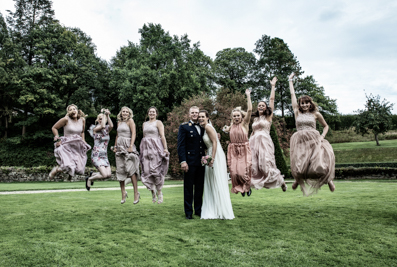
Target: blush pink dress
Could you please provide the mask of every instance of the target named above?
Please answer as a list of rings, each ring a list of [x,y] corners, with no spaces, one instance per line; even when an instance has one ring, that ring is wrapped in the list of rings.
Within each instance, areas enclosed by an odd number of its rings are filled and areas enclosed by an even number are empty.
[[[127,152],[131,142],[131,131],[129,127],[126,122],[122,121],[118,123],[117,132],[118,135],[117,140],[117,150],[115,154],[116,162],[116,176],[118,181],[125,181],[125,185],[129,182],[132,175],[136,174],[138,180],[140,175],[139,168],[139,153],[136,149],[136,145],[133,145],[133,152]]]
[[[250,146],[252,154],[252,166],[251,187],[257,189],[267,188],[268,189],[281,187],[284,183],[284,177],[279,170],[276,165],[274,151],[274,145],[270,135],[271,122],[265,119],[267,118],[256,117],[252,125],[253,133],[250,139]]]
[[[64,136],[60,137],[61,141],[61,145],[58,147],[55,146],[54,153],[57,163],[62,171],[67,173],[72,176],[76,174],[84,175],[85,169],[87,159],[87,151],[91,149],[90,145],[89,145],[82,139],[81,135],[83,131],[84,124],[83,123],[83,118],[76,121],[72,120],[68,115],[67,118],[68,122],[64,127]]]
[[[230,130],[230,142],[228,148],[227,159],[231,178],[232,186],[231,193],[242,193],[250,191],[251,169],[251,151],[248,140],[248,135],[244,133],[241,123],[237,125],[233,124]]]
[[[143,138],[140,144],[140,159],[141,167],[142,171],[141,178],[142,183],[146,186],[148,190],[157,191],[161,190],[163,186],[165,177],[168,171],[169,161],[169,156],[164,152],[164,148],[161,139],[157,126],[157,121],[151,122],[148,121],[144,123],[143,132]]]
[[[299,113],[296,119],[296,124],[297,132],[291,137],[290,146],[290,159],[292,176],[299,184],[304,195],[307,196],[317,192],[321,186],[333,180],[335,176],[335,157],[332,147],[328,141],[322,138],[320,134],[316,129],[316,121],[314,113]]]

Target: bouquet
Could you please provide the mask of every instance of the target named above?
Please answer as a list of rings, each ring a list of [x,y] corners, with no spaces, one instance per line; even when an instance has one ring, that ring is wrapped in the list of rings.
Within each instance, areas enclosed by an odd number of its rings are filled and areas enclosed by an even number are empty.
[[[213,158],[211,156],[207,155],[205,156],[203,156],[201,160],[202,167],[203,166],[209,166],[209,165]]]

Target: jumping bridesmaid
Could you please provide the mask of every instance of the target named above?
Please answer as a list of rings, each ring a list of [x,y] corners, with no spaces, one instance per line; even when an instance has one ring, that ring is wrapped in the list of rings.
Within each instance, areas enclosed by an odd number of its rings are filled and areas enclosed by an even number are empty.
[[[284,181],[284,178],[279,169],[277,169],[274,152],[274,145],[270,135],[270,130],[272,122],[275,94],[275,87],[277,80],[275,76],[270,83],[272,88],[268,107],[264,101],[259,101],[257,111],[253,114],[254,120],[252,126],[252,133],[249,141],[252,154],[252,166],[251,187],[257,189],[267,188],[268,189],[281,187],[284,192],[288,189]]]
[[[77,174],[83,175],[84,173],[87,160],[87,151],[92,148],[85,142],[84,130],[85,126],[85,115],[76,105],[72,104],[67,107],[67,112],[66,116],[62,118],[51,128],[54,135],[54,141],[58,141],[54,145],[54,154],[58,165],[52,169],[52,170],[49,174],[49,178],[53,179],[56,174],[61,171],[73,176]],[[63,127],[64,132],[64,136],[60,137],[57,130]]]
[[[158,112],[156,107],[150,107],[147,114],[149,118],[149,121],[144,122],[142,126],[143,130],[143,138],[140,144],[140,160],[142,172],[141,177],[142,182],[152,194],[152,202],[160,204],[163,202],[163,197],[162,188],[164,184],[165,175],[167,174],[169,163],[169,153],[167,149],[167,144],[164,133],[164,124],[159,120],[157,120]],[[156,199],[156,193],[158,199]]]
[[[294,112],[296,123],[297,132],[291,137],[290,146],[290,162],[292,175],[295,180],[291,188],[295,190],[299,184],[304,195],[307,196],[317,192],[323,184],[328,184],[331,193],[335,190],[335,186],[333,182],[335,175],[335,157],[332,147],[328,141],[324,139],[327,133],[329,128],[322,115],[320,114],[316,105],[309,96],[301,96],[297,101],[293,85],[294,72],[289,77],[289,83],[291,95],[292,105]],[[323,126],[323,131],[321,135],[316,129],[316,120]]]
[[[94,146],[92,150],[91,157],[92,164],[97,168],[98,172],[93,173],[91,172],[90,176],[86,178],[86,188],[89,192],[91,186],[96,179],[103,179],[107,178],[111,176],[111,167],[108,159],[107,150],[108,144],[110,140],[109,134],[113,127],[113,124],[110,118],[110,113],[108,109],[103,109],[102,113],[98,115],[94,125],[91,125],[88,131],[90,135],[94,138]]]
[[[139,154],[134,144],[136,136],[136,127],[133,118],[133,113],[131,109],[127,107],[123,107],[119,113],[117,117],[118,121],[117,132],[115,143],[113,150],[116,155],[116,175],[120,185],[122,196],[121,204],[124,204],[126,201],[127,193],[125,189],[126,181],[129,178],[131,178],[133,184],[134,190],[134,204],[137,204],[139,201],[140,195],[138,191],[138,187],[137,182],[139,175]]]
[[[246,192],[249,197],[252,191],[250,187],[251,179],[251,151],[248,140],[249,125],[252,111],[252,105],[250,95],[250,91],[246,89],[248,111],[244,112],[240,107],[233,109],[231,114],[232,118],[231,126],[224,126],[223,130],[230,133],[230,141],[228,148],[227,158],[232,184],[231,192],[236,194],[240,192],[244,198]]]

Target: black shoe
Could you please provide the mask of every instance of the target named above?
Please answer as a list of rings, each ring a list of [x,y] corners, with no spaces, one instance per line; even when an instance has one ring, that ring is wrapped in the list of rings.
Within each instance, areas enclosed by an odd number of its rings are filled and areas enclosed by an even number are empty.
[[[189,219],[193,219],[192,215],[186,215],[186,219],[191,220]]]
[[[244,197],[245,196],[245,192],[241,193],[242,196]]]
[[[85,186],[88,192],[89,190],[90,192],[90,187],[87,186],[87,182],[89,178],[88,175],[85,179]]]
[[[93,173],[93,171],[90,171],[89,177],[91,177]],[[92,187],[94,185],[94,181],[92,181],[91,184]]]
[[[247,195],[248,197],[251,196],[252,192],[251,188],[248,193],[247,191]]]
[[[198,213],[194,214],[199,217],[201,217],[201,214],[196,214]]]

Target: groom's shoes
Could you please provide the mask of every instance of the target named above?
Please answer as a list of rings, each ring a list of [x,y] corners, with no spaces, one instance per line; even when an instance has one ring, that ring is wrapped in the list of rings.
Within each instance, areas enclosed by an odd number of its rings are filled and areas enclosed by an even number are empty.
[[[195,213],[195,215],[201,218],[201,214]]]
[[[189,219],[193,219],[193,216],[191,215],[186,215],[186,219],[191,220]]]

